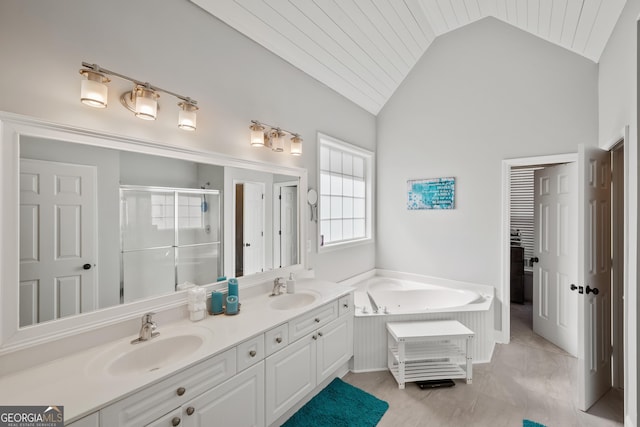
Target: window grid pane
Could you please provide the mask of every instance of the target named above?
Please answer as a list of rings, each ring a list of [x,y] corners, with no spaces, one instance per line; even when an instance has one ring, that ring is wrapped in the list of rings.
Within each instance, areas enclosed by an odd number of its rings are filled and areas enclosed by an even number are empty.
[[[320,144],[320,219],[321,245],[342,242],[355,239],[367,238],[367,199],[366,195],[368,183],[366,165],[366,158],[350,151],[346,152],[332,145],[322,146],[323,141],[321,139]]]

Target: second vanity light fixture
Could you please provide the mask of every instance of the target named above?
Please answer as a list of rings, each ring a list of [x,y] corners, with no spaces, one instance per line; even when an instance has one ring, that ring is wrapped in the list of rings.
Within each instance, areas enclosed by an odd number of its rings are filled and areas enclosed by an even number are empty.
[[[251,130],[251,137],[250,142],[253,147],[265,147],[270,148],[276,152],[284,152],[285,140],[285,136],[290,135],[290,154],[298,156],[302,154],[302,138],[296,133],[291,132],[281,128],[269,125],[252,119],[250,128]]]
[[[80,74],[87,78],[81,81],[81,102],[87,105],[98,108],[106,108],[108,89],[106,85],[110,80],[106,75],[118,77],[133,83],[134,87],[131,91],[124,93],[120,98],[122,105],[131,111],[138,117],[145,120],[156,120],[160,92],[173,96],[179,100],[178,127],[185,130],[192,131],[196,130],[196,121],[197,101],[158,87],[100,67],[96,64],[82,63],[83,68],[79,70]]]

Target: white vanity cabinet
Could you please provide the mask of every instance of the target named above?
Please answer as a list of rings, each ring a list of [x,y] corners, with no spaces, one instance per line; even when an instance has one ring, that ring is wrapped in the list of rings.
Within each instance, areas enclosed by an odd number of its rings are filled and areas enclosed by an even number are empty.
[[[156,424],[185,403],[206,391],[230,378],[236,374],[236,348],[232,348],[192,367],[169,377],[113,404],[104,408],[100,412],[100,425],[104,427],[118,426],[123,427],[137,427]]]
[[[323,305],[239,343],[234,347],[147,387],[100,410],[98,419],[97,413],[73,422],[73,427],[177,427],[208,427],[213,426],[262,427],[270,425],[297,404],[353,356],[353,317],[352,298],[351,294]]]
[[[291,343],[304,332],[308,333],[283,349],[267,357],[265,361],[266,381],[266,421],[268,426],[283,415],[317,386],[351,358],[353,354],[353,323],[351,294],[338,300],[320,307],[289,322],[289,337]],[[350,309],[343,309],[339,316],[339,304],[345,304]]]
[[[264,362],[260,362],[248,368],[224,383],[214,388],[182,406],[182,426],[189,427],[231,426],[238,427],[261,427],[265,425],[265,385]],[[173,426],[173,424],[158,424],[163,427]]]

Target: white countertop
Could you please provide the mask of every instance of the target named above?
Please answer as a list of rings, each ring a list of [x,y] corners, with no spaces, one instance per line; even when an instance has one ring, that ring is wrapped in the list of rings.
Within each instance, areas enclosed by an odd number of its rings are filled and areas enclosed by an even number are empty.
[[[210,336],[198,350],[177,362],[154,371],[124,376],[113,376],[100,371],[99,367],[105,353],[112,352],[115,347],[127,344],[138,336],[138,331],[132,331],[131,336],[17,372],[0,378],[0,405],[64,405],[65,422],[76,420],[164,378],[196,364],[237,344],[351,292],[354,288],[314,279],[298,279],[295,291],[312,290],[320,296],[312,304],[288,310],[275,310],[268,305],[272,301],[264,287],[246,289],[240,288],[241,309],[239,314],[234,316],[219,315],[207,316],[204,320],[195,322],[185,319],[169,324],[158,324],[159,339],[164,335],[193,332]],[[47,344],[34,348],[34,351],[46,351]]]

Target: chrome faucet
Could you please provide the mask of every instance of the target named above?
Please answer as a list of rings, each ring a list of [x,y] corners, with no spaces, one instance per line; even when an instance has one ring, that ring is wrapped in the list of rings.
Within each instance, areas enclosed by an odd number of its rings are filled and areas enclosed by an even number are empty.
[[[138,338],[131,341],[132,344],[136,344],[142,342],[147,341],[159,335],[160,333],[155,331],[157,327],[156,323],[152,320],[152,316],[156,313],[150,312],[143,315],[142,319],[142,323]]]
[[[283,289],[285,285],[284,278],[282,277],[278,277],[274,279],[274,284],[272,292],[270,296],[276,296],[281,294],[282,292],[282,287]]]

